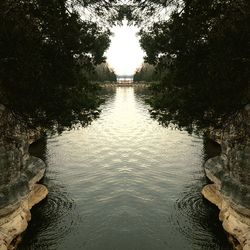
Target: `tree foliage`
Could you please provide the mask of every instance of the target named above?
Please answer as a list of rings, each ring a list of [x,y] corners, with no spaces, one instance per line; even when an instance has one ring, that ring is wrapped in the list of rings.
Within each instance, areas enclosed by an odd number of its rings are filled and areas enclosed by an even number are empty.
[[[94,66],[104,61],[103,53],[108,47],[110,42],[108,30],[104,30],[94,22],[83,20],[77,11],[69,7],[67,0],[24,0],[20,1],[12,0],[0,1],[0,102],[7,107],[30,126],[41,126],[56,129],[72,126],[74,124],[87,122],[97,112],[91,112],[98,106],[99,101],[95,94],[95,89],[87,80],[86,72],[92,70]],[[91,1],[85,1],[85,7],[91,5]]]
[[[92,110],[98,106],[99,101],[95,94],[95,87],[89,83],[88,78],[97,65],[105,61],[103,54],[108,47],[110,33],[107,28],[107,24],[119,23],[125,16],[130,22],[135,22],[144,26],[140,33],[142,47],[147,52],[146,62],[155,66],[162,79],[160,84],[155,89],[151,104],[155,111],[156,116],[166,124],[173,122],[182,127],[192,128],[213,125],[222,125],[225,120],[249,102],[249,33],[250,2],[246,0],[191,0],[143,0],[135,1],[103,0],[99,1],[93,0],[24,0],[20,1],[12,0],[0,1],[0,102],[24,120],[31,126],[41,126],[53,128],[69,127],[74,124],[88,120],[92,115]],[[103,69],[101,79],[114,77],[113,73],[104,65],[96,67],[97,71]],[[134,77],[141,77],[145,74],[143,67]],[[105,29],[99,26],[104,24]]]
[[[134,82],[142,82],[140,81],[147,82],[152,82],[157,80],[159,76],[158,75],[156,71],[154,66],[150,64],[146,63],[144,63],[141,67],[137,69],[134,75],[134,79],[133,77]]]
[[[96,66],[94,71],[92,75],[91,76],[91,80],[98,82],[116,82],[117,78],[116,79],[116,75],[113,69],[111,69],[107,63],[103,63],[101,64]]]
[[[120,0],[72,0],[68,1],[68,6],[73,9],[77,11],[81,14],[82,18],[94,21],[103,27],[109,28],[111,24],[112,25],[117,25],[121,24],[126,12],[124,9],[125,4]]]
[[[146,61],[156,66],[164,75],[160,85],[155,89],[151,104],[158,119],[165,124],[173,123],[188,129],[200,128],[208,126],[223,126],[224,122],[249,102],[249,57],[250,53],[249,49],[250,33],[249,27],[250,19],[250,2],[246,0],[229,0],[225,1],[213,0],[183,0],[183,8],[175,8],[167,21],[155,22],[152,26],[141,31],[141,45],[147,54]]]

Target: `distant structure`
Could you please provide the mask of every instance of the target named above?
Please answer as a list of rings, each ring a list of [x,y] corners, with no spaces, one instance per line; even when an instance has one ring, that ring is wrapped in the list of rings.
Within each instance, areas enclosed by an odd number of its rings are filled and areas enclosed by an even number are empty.
[[[133,82],[133,75],[118,75],[117,78],[117,83],[122,84],[132,84]]]

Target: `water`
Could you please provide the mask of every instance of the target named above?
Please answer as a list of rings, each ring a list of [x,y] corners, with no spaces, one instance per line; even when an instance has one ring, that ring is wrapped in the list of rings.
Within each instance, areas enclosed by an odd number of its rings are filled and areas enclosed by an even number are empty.
[[[44,158],[48,165],[46,175],[43,181],[49,190],[49,197],[32,210],[32,218],[19,249],[52,250],[56,249],[65,250],[77,249],[96,250],[200,250],[231,249],[218,219],[218,210],[201,196],[200,192],[202,187],[207,183],[202,165],[209,149],[214,155],[218,150],[208,142],[204,143],[201,138],[189,135],[185,132],[162,127],[156,121],[151,119],[146,106],[139,92],[130,86],[116,89],[104,106],[101,116],[88,127],[83,129],[66,132],[59,136],[48,139],[46,143],[42,141],[35,144],[31,151],[35,154]]]

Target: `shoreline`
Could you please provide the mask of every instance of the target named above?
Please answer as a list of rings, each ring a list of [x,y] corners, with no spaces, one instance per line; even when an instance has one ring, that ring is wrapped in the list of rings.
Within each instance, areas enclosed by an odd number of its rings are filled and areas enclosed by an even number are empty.
[[[210,202],[218,207],[220,211],[219,214],[219,219],[222,223],[223,228],[229,235],[229,240],[232,244],[235,250],[250,250],[250,218],[235,209],[236,205],[234,205],[230,198],[223,195],[220,190],[220,186],[219,182],[215,181],[215,176],[212,177],[208,170],[206,168],[206,176],[214,183],[204,186],[201,192],[204,197]]]
[[[31,219],[31,211],[30,211],[32,207],[40,202],[47,197],[48,193],[47,187],[43,185],[38,183],[43,177],[46,169],[41,169],[37,175],[29,182],[30,186],[30,190],[28,194],[20,199],[17,204],[11,204],[8,206],[10,210],[12,205],[16,209],[7,214],[0,218],[0,250],[11,250],[15,249],[20,241],[20,235],[28,228],[28,223]]]

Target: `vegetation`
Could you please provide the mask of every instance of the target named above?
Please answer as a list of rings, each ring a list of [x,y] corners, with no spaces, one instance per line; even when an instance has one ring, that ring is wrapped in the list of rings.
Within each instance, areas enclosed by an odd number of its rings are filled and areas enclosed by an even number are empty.
[[[30,126],[40,126],[56,130],[60,130],[66,127],[70,127],[77,123],[87,123],[97,112],[92,112],[100,103],[95,93],[95,88],[87,81],[87,73],[94,69],[94,66],[105,61],[103,54],[108,47],[110,42],[109,38],[110,32],[99,27],[97,23],[82,19],[76,9],[68,5],[66,0],[25,0],[21,1],[11,0],[0,1],[0,103],[7,107]],[[96,1],[80,1],[84,8],[90,7],[97,8]],[[99,1],[98,5],[103,4],[107,1]]]
[[[96,66],[95,70],[91,76],[91,80],[98,82],[116,82],[116,75],[113,69],[111,69],[107,63],[103,63],[101,64]]]
[[[157,71],[156,73],[155,68],[154,66],[147,63],[144,63],[141,67],[137,69],[134,75],[134,79],[132,79],[136,82],[152,82],[157,80],[158,78]]]
[[[106,81],[115,80],[114,72],[105,64],[103,54],[110,44],[108,25],[120,22],[125,16],[129,21],[142,25],[140,43],[147,54],[146,64],[135,73],[135,81],[148,81],[161,77],[160,84],[154,87],[153,96],[150,101],[155,115],[166,125],[173,123],[191,130],[208,126],[222,126],[227,119],[249,102],[249,44],[250,2],[246,0],[229,0],[225,1],[213,0],[182,0],[151,0],[129,1],[125,4],[117,0],[106,1],[68,0],[6,0],[0,2],[0,102],[24,120],[30,126],[40,126],[58,129],[72,126],[77,123],[83,124],[91,118],[94,110],[100,102],[96,95],[96,85],[90,84],[89,78],[95,81]],[[159,74],[152,73],[154,67]],[[90,74],[95,70],[96,74]]]
[[[211,0],[204,1],[200,0],[183,0],[182,4],[173,9],[169,19],[154,23],[149,27],[144,28],[140,33],[141,37],[141,45],[147,54],[146,62],[156,65],[157,69],[165,74],[161,82],[154,90],[154,95],[150,102],[154,110],[155,116],[163,123],[167,125],[173,123],[190,130],[211,126],[222,127],[225,121],[249,102],[249,57],[250,53],[249,49],[250,33],[249,27],[250,19],[250,2],[246,0],[229,0],[225,1]],[[152,1],[160,6],[163,1]]]

